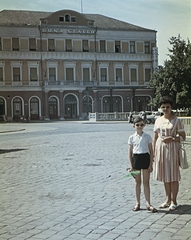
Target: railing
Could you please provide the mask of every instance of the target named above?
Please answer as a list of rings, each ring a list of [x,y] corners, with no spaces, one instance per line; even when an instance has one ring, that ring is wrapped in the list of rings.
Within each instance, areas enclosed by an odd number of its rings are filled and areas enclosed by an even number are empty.
[[[115,112],[113,113],[89,113],[89,117],[90,119],[95,118],[97,118],[94,120],[99,121],[124,121],[122,120],[127,121],[128,119],[129,112]]]
[[[186,133],[186,136],[190,137],[191,135],[191,117],[179,117],[182,121],[184,125],[184,129]]]
[[[129,112],[114,112],[112,113],[89,113],[89,118],[94,119],[94,121],[128,121]],[[187,137],[191,137],[191,117],[180,117],[178,116],[179,119],[181,119],[184,125],[184,129]],[[94,115],[91,115],[92,114]]]
[[[101,120],[111,121],[115,121],[126,120],[126,121],[128,120],[129,112],[115,112],[113,113],[98,113],[97,116],[98,119],[96,120],[103,121]]]
[[[45,86],[56,86],[54,85],[59,86],[57,85],[62,86],[97,86],[97,81],[87,81],[89,82],[85,81],[49,81],[47,80],[43,83],[45,83]]]

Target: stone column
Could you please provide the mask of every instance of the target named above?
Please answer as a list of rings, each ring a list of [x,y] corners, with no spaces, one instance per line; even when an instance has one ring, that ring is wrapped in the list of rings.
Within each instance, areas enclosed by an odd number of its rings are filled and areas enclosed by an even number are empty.
[[[63,91],[60,91],[60,98],[59,96],[60,102],[60,120],[62,121],[66,119],[64,119],[64,115],[63,102]]]
[[[93,97],[93,102],[94,100],[93,105],[93,112],[97,112],[98,111],[97,102],[97,91],[99,90],[93,90],[93,94],[94,92]]]
[[[78,95],[79,101],[79,119],[82,119],[82,114],[83,106],[83,102],[82,91],[79,91],[79,97]]]
[[[44,102],[44,106],[45,116],[45,120],[48,121],[50,120],[49,115],[49,108],[48,93],[50,92],[46,91],[45,93]]]

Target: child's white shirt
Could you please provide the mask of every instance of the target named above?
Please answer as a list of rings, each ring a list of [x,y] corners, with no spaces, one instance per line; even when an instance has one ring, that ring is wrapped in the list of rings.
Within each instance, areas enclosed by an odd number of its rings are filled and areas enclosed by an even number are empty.
[[[150,135],[146,133],[143,132],[141,136],[136,132],[130,136],[128,140],[128,144],[133,146],[133,154],[138,154],[147,153],[151,152],[149,150],[149,144],[152,143],[152,139]]]

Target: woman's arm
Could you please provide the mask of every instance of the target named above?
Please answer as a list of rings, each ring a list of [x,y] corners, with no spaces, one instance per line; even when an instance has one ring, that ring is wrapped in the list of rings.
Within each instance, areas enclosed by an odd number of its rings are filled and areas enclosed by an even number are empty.
[[[150,164],[148,170],[150,173],[153,171],[153,148],[152,143],[149,143],[148,148],[149,146],[150,156]]]
[[[156,142],[158,138],[158,132],[154,132],[153,143],[153,156],[155,154],[155,150]]]

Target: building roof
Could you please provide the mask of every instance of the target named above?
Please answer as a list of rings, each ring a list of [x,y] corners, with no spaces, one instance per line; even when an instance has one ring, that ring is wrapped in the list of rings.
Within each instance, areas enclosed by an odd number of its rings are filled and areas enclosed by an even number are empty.
[[[48,12],[21,10],[4,10],[0,12],[0,25],[11,25],[20,26],[27,25],[36,26],[40,24],[40,19],[48,17],[51,14],[53,14],[53,12]],[[84,15],[87,19],[95,21],[94,22],[94,27],[96,27],[99,29],[106,29],[121,30],[142,31],[153,31],[155,30],[148,29],[138,26],[122,21],[102,15],[98,14],[81,14]]]

